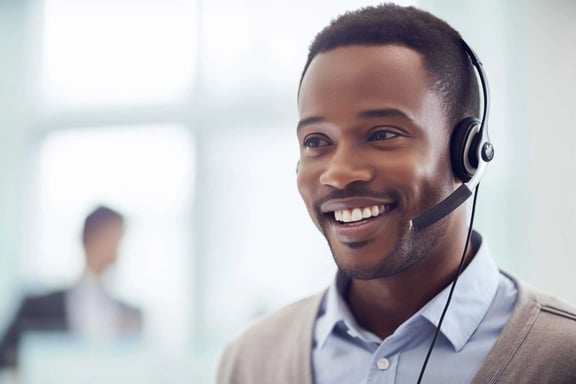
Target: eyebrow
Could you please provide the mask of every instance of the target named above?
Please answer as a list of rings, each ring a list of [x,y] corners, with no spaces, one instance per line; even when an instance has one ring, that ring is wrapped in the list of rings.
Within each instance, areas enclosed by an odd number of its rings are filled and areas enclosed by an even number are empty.
[[[389,117],[400,117],[412,121],[412,119],[407,114],[400,110],[395,108],[386,108],[384,109],[379,109],[363,111],[358,114],[358,117],[363,118]]]
[[[357,114],[357,118],[368,118],[391,117],[400,117],[410,121],[414,120],[401,110],[394,108],[385,108],[381,109],[368,110],[364,111]],[[322,117],[311,117],[302,120],[298,122],[297,131],[306,126],[315,124],[320,123],[326,120]]]
[[[311,125],[325,121],[325,119],[321,117],[311,117],[299,121],[297,125],[297,132],[302,128],[308,125]]]

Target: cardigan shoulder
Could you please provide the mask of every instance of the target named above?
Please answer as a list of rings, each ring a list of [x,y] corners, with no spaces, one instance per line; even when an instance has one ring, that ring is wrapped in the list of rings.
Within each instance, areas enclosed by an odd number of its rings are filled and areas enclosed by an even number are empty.
[[[576,324],[576,307],[557,298],[534,289],[514,279],[518,289],[518,300],[514,311],[486,361],[473,382],[478,383],[559,383],[576,383]]]
[[[314,324],[324,292],[323,292],[291,304],[263,318],[252,325],[236,340],[227,346],[221,359],[218,374],[217,384],[239,384],[260,382],[265,383],[311,383],[312,379],[311,354]]]

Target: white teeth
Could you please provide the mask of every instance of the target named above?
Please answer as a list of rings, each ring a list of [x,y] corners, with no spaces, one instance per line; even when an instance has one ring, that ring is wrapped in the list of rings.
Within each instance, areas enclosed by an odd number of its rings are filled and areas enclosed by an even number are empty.
[[[367,207],[362,210],[362,218],[368,218],[372,216],[372,209]]]
[[[336,211],[334,212],[335,216],[335,219],[338,221],[343,221],[343,216],[342,211]]]
[[[343,210],[342,213],[342,221],[345,222],[351,222],[352,220],[352,215],[350,211],[348,210]]]
[[[375,205],[374,206],[361,208],[346,209],[334,211],[334,217],[336,221],[347,223],[360,221],[371,217],[375,217],[385,212],[385,208],[383,204],[379,206]]]

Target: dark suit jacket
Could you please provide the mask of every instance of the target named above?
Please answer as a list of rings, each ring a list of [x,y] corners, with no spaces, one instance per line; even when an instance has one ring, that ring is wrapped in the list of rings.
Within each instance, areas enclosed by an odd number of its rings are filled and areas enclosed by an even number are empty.
[[[66,300],[67,290],[61,290],[55,292],[40,296],[26,298],[20,306],[14,318],[8,327],[0,343],[0,368],[13,367],[17,366],[18,346],[20,341],[24,333],[31,331],[66,332],[70,331],[70,323]],[[142,316],[139,310],[124,303],[118,302],[122,313],[122,327],[128,331],[140,331],[142,323]]]

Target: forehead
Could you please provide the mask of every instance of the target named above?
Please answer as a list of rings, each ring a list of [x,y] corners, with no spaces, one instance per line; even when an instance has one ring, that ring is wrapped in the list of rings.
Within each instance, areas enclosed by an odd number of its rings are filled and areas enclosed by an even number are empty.
[[[392,45],[382,46],[353,46],[337,48],[317,55],[311,62],[303,79],[299,95],[298,105],[301,119],[313,116],[324,116],[327,112],[350,110],[382,108],[396,108],[408,114],[419,114],[432,107],[441,110],[440,98],[431,89],[431,82],[420,55],[417,51],[403,46]]]

